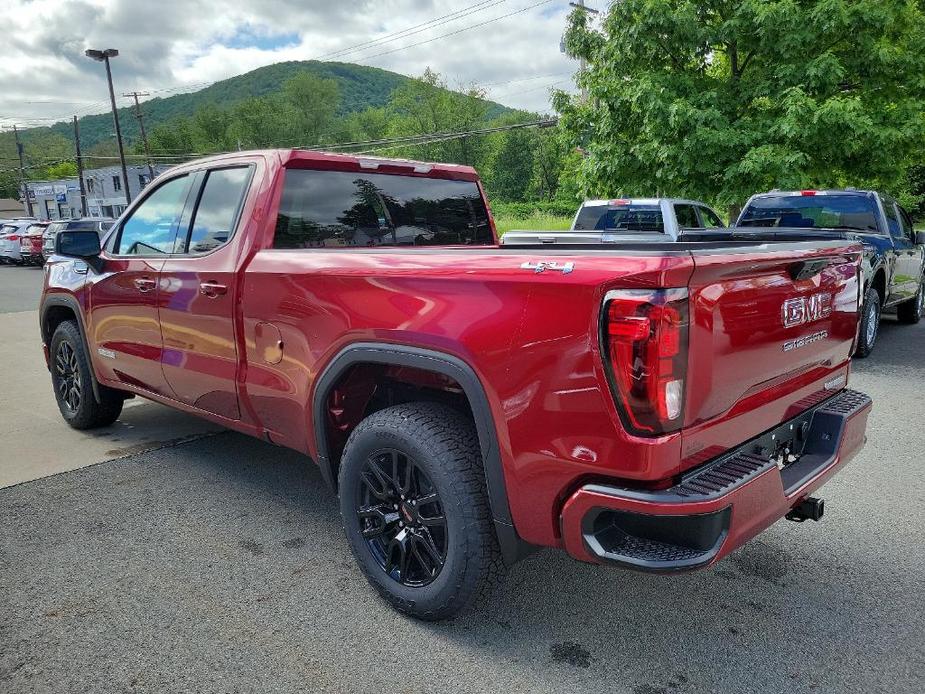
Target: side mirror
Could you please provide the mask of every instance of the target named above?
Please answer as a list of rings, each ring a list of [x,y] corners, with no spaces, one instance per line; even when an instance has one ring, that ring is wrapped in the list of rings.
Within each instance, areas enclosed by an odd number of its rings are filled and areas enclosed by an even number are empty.
[[[925,245],[925,231],[915,231],[914,243],[918,245],[919,244]]]
[[[94,230],[75,230],[71,231],[60,231],[55,238],[55,252],[59,255],[87,260],[98,257],[101,252],[99,234]]]

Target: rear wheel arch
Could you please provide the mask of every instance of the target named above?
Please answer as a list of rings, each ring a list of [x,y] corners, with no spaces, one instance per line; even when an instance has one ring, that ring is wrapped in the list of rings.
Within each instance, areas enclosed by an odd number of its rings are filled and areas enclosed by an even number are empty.
[[[500,455],[496,429],[486,392],[474,370],[463,360],[453,355],[423,348],[385,343],[364,342],[348,346],[336,355],[320,375],[313,390],[311,413],[321,474],[332,489],[336,490],[339,458],[332,444],[328,416],[328,401],[335,388],[355,366],[366,364],[412,368],[448,377],[459,386],[466,400],[478,435],[492,515],[500,547],[506,563],[512,563],[529,552],[530,547],[519,538],[513,525]]]

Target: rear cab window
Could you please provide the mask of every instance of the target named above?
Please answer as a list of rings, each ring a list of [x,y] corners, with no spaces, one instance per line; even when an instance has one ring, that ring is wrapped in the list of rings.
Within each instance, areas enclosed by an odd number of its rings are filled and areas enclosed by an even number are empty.
[[[879,231],[877,220],[878,214],[876,203],[871,196],[864,194],[816,194],[812,195],[771,195],[754,197],[735,224],[739,227],[777,227],[827,229],[840,230]]]
[[[471,181],[430,178],[396,174],[330,171],[292,168],[286,171],[273,245],[277,249],[308,248],[364,248],[386,246],[418,246],[495,245],[485,204],[478,185]]]
[[[620,232],[665,233],[664,222],[659,204],[628,204],[594,205],[585,205],[581,207],[574,223],[573,230],[613,231]]]

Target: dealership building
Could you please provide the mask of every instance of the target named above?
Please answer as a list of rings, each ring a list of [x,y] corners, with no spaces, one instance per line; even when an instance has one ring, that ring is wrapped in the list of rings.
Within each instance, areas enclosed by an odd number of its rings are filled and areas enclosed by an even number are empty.
[[[82,217],[79,180],[75,177],[52,181],[28,181],[28,191],[33,207],[33,215],[38,218],[51,220]],[[83,171],[88,216],[96,218],[114,218],[119,216],[127,206],[121,168],[117,166]],[[150,174],[147,166],[128,166],[127,171],[130,196],[133,200],[150,181]],[[155,176],[165,172],[169,167],[161,165],[154,165]],[[27,205],[23,199],[23,211],[27,212]]]

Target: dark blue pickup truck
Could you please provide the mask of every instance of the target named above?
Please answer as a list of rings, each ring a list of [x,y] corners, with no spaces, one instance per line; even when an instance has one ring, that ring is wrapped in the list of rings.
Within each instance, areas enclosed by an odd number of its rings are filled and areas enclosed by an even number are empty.
[[[923,271],[925,267],[925,232],[915,232],[910,217],[892,197],[872,191],[845,190],[774,191],[751,196],[735,223],[736,230],[773,227],[790,233],[811,230],[814,236],[826,232],[841,233],[864,244],[862,318],[855,356],[866,357],[872,350],[876,340],[880,318],[883,313],[895,312],[899,321],[905,323],[918,323],[923,313]]]

